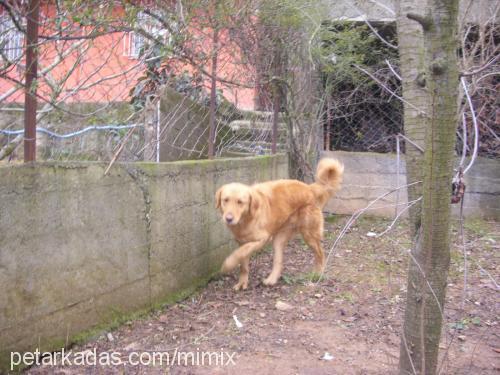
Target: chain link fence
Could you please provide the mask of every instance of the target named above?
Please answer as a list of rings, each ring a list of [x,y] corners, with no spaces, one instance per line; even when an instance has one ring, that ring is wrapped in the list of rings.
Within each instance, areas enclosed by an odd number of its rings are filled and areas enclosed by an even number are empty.
[[[154,2],[164,7],[130,5],[130,2],[95,2],[91,9],[86,2],[44,2],[40,10],[39,39],[35,46],[38,51],[37,110],[36,114],[37,160],[123,162],[147,161],[156,162],[208,158],[213,144],[215,158],[271,154],[275,145],[277,150],[299,155],[306,159],[313,148],[359,152],[393,153],[405,150],[402,104],[397,52],[387,49],[373,34],[373,28],[394,44],[395,25],[366,25],[358,20],[345,21],[327,30],[334,34],[331,45],[322,46],[321,58],[333,63],[327,71],[323,60],[311,62],[311,51],[306,47],[288,67],[277,67],[279,59],[286,60],[287,56],[278,56],[263,40],[263,34],[275,31],[259,29],[253,21],[253,2],[242,2],[241,19],[214,33],[213,20],[200,20],[187,26],[183,11],[166,5],[182,2]],[[0,3],[0,164],[22,160],[24,135],[25,90],[26,62],[26,1],[5,1]],[[499,61],[497,57],[480,74],[463,77],[470,101],[464,95],[457,132],[456,155],[477,155],[490,158],[500,158]],[[498,50],[498,30],[488,30],[494,36],[483,43],[489,52],[477,66],[483,66]],[[273,95],[279,76],[284,74],[280,69],[290,74],[289,81],[280,88],[281,102],[274,101]],[[395,204],[397,215],[418,201],[399,203],[399,196]],[[298,51],[299,42],[287,38],[284,51]],[[360,187],[378,192],[379,187],[361,181]],[[394,225],[394,220],[388,229],[377,224],[380,236]],[[401,188],[398,162],[396,185]],[[350,230],[348,223],[340,234],[340,238]],[[365,237],[379,236],[370,230]],[[402,249],[406,251],[406,244],[399,243]]]
[[[63,2],[41,4],[38,43],[37,115],[37,160],[84,160],[107,161],[115,159],[125,161],[151,160],[155,161],[206,158],[208,150],[211,100],[215,101],[215,156],[263,153],[269,152],[271,125],[269,113],[253,111],[254,105],[256,73],[249,56],[254,52],[249,46],[254,33],[243,34],[229,28],[221,32],[219,44],[214,44],[211,34],[177,24],[174,19],[176,8],[150,9],[140,7],[130,10],[124,5],[101,4],[91,16],[84,5],[65,8]],[[0,160],[16,161],[22,158],[25,89],[24,76],[27,69],[25,48],[27,44],[26,24],[27,4],[10,3],[0,9]],[[213,53],[217,53],[217,85],[214,99],[210,96],[211,80],[210,65]],[[183,32],[192,36],[191,44],[178,40]],[[168,20],[170,29],[165,25]]]
[[[403,106],[400,100],[379,86],[375,86],[370,90],[364,91],[358,90],[342,93],[338,96],[332,97],[326,110],[326,122],[324,127],[325,137],[324,142],[326,150],[337,150],[363,152],[396,152],[396,136],[403,132]],[[394,84],[394,90],[397,91],[401,89]]]
[[[91,16],[83,5],[65,8],[61,2],[42,4],[39,23],[37,99],[37,160],[164,161],[207,158],[212,120],[215,129],[213,139],[216,157],[271,153],[272,148],[273,120],[272,80],[269,76],[274,62],[262,58],[263,52],[255,46],[260,31],[250,22],[233,25],[220,33],[216,44],[210,29],[194,30],[182,25],[175,8],[162,10],[139,8],[132,12],[125,6],[100,5]],[[333,74],[324,75],[320,111],[306,122],[311,126],[323,127],[323,149],[372,152],[396,152],[396,137],[404,131],[397,55],[375,39],[366,38],[372,31],[358,22],[344,23],[329,29],[335,33],[335,48],[327,51],[330,60],[335,61]],[[22,154],[24,102],[24,77],[26,70],[26,4],[13,2],[0,13],[0,160],[19,160]],[[457,155],[474,153],[475,121],[478,128],[478,155],[493,158],[500,157],[499,65],[498,59],[477,77],[466,78],[474,109],[474,116],[465,98],[462,110],[465,125],[457,128]],[[299,132],[287,135],[293,114],[282,112],[277,122],[277,151],[290,150],[289,136],[296,137],[303,127],[295,125]],[[342,59],[344,37],[360,41],[357,51]],[[376,25],[383,37],[393,40],[396,35],[394,25]],[[211,95],[212,66],[215,52],[217,56],[217,82],[215,97]],[[311,107],[306,103],[299,110],[305,114]],[[291,67],[292,76],[300,77],[300,71]],[[211,119],[210,105],[213,100],[215,116]],[[191,35],[190,43],[178,39]],[[496,38],[490,48],[496,49]]]
[[[402,87],[399,72],[399,59],[395,51],[376,38],[367,36],[367,26],[362,22],[340,23],[331,24],[330,29],[335,31],[334,42],[342,47],[347,39],[357,41],[354,47],[348,43],[343,51],[340,46],[329,50],[334,68],[325,79],[325,88],[327,97],[324,108],[324,149],[366,152],[397,152],[397,136],[404,134],[403,119]],[[466,41],[461,49],[463,69],[467,66],[485,66],[477,75],[471,74],[462,78],[462,97],[457,134],[456,155],[474,155],[497,159],[500,155],[500,100],[498,96],[500,81],[500,64],[497,57],[500,28],[496,25],[481,25],[482,30],[477,30],[478,26],[468,26],[463,32],[462,38]],[[374,25],[389,42],[394,42],[396,38],[395,24]],[[404,152],[406,142],[402,142],[400,151]]]
[[[329,107],[325,108],[324,145],[324,150],[339,150],[359,152],[368,152],[393,153],[397,151],[397,138],[399,134],[404,134],[403,121],[403,108],[402,103],[395,95],[401,96],[401,86],[393,86],[395,96],[380,87],[372,92],[347,93],[343,96],[334,97]],[[473,82],[467,84],[468,89],[475,90],[472,97],[473,111],[465,98],[462,104],[460,122],[457,127],[457,138],[456,153],[459,157],[463,154],[472,155],[475,147],[475,123],[477,123],[478,133],[477,155],[489,158],[500,158],[500,103],[497,95],[491,93],[498,90],[500,83],[493,75],[487,88],[483,87],[476,90]],[[400,151],[404,152],[404,142]],[[500,66],[493,67],[500,71]]]

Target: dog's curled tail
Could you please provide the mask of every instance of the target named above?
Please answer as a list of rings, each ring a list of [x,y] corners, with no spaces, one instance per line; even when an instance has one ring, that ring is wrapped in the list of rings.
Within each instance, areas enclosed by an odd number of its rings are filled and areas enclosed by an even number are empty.
[[[324,158],[319,161],[317,168],[315,179],[316,183],[322,185],[330,191],[330,193],[333,193],[340,189],[341,184],[344,170],[344,166],[341,162],[335,159],[331,158]]]

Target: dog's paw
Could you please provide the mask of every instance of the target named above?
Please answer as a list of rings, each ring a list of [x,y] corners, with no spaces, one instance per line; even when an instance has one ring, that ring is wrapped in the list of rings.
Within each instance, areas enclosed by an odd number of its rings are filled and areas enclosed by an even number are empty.
[[[228,256],[230,257],[227,257],[223,264],[221,268],[221,273],[225,274],[229,273],[235,269],[239,264],[236,258],[232,256]]]
[[[267,286],[271,286],[275,285],[278,281],[279,277],[275,277],[271,275],[267,277],[268,278],[262,280],[262,283]]]
[[[320,275],[322,275],[323,274],[325,269],[325,265],[323,264],[315,264],[313,268],[313,273]]]
[[[242,290],[246,290],[248,287],[248,280],[244,280],[240,281],[236,284],[233,286],[233,290],[237,291]]]

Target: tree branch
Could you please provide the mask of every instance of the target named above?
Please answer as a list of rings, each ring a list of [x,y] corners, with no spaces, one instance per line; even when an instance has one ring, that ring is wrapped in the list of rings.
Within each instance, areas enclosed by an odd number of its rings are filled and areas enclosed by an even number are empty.
[[[422,27],[424,31],[429,31],[432,26],[432,20],[428,17],[423,16],[415,13],[407,13],[407,18],[414,21],[418,22]]]

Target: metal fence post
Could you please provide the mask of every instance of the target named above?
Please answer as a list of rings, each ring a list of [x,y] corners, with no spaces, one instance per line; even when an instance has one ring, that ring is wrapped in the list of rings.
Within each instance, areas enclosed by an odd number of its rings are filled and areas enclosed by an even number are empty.
[[[216,26],[213,33],[213,47],[212,56],[211,79],[210,108],[209,127],[208,152],[208,159],[213,159],[215,155],[216,122],[217,100],[217,71],[219,40],[219,32]]]
[[[278,126],[278,125],[280,109],[280,97],[278,93],[278,90],[276,89],[274,94],[273,107],[272,131],[271,140],[271,153],[276,155],[277,149]]]
[[[36,118],[37,102],[36,93],[37,85],[38,41],[39,13],[39,0],[29,0],[29,9],[27,15],[26,61],[25,96],[24,119],[24,162],[31,162],[36,160]]]

